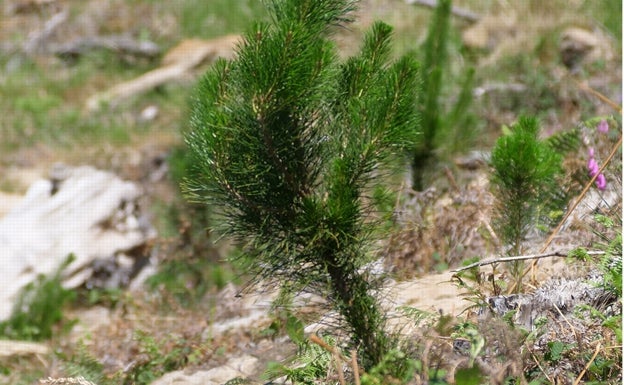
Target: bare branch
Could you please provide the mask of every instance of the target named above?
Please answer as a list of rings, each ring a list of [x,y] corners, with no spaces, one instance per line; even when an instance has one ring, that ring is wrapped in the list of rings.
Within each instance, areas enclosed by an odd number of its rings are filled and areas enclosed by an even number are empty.
[[[523,260],[535,260],[543,258],[552,257],[567,257],[569,253],[565,252],[560,252],[555,252],[539,254],[516,256],[507,257],[495,258],[488,259],[476,262],[466,266],[453,270],[451,272],[459,272],[473,268],[487,265]],[[588,251],[587,254],[590,255],[603,255],[606,253],[603,251]]]
[[[78,56],[90,50],[97,49],[107,49],[126,54],[149,57],[154,57],[160,54],[160,48],[155,42],[138,40],[126,35],[113,35],[109,36],[96,36],[82,37],[71,42],[62,44],[50,45],[45,51],[59,55]]]
[[[46,21],[42,29],[34,31],[30,34],[27,42],[23,46],[23,51],[27,54],[31,55],[43,49],[46,42],[59,26],[63,24],[67,20],[69,13],[66,9],[54,15]]]

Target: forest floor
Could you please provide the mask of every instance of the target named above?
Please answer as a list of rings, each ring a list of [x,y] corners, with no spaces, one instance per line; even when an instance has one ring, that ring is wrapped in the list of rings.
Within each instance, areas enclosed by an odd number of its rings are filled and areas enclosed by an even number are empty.
[[[196,223],[198,209],[184,204],[177,185],[184,151],[183,132],[187,128],[188,104],[196,81],[215,58],[209,55],[171,80],[101,106],[88,103],[95,96],[162,66],[168,52],[184,40],[201,50],[200,39],[210,46],[220,36],[242,33],[254,19],[266,17],[259,1],[233,0],[155,2],[148,0],[7,0],[0,8],[0,217],[16,203],[35,179],[46,176],[52,163],[89,164],[140,184],[146,192],[143,203],[160,235],[153,245],[164,269],[152,283],[132,290],[81,291],[78,301],[65,311],[67,319],[77,320],[71,332],[62,332],[44,343],[51,350],[46,354],[0,357],[0,383],[32,384],[43,378],[72,376],[97,366],[107,379],[124,378],[127,383],[147,383],[172,370],[196,371],[219,367],[235,356],[250,355],[259,360],[251,375],[256,381],[268,362],[290,360],[297,348],[286,336],[284,314],[270,306],[268,294],[245,288],[245,278],[233,267],[222,262],[233,249],[227,242],[214,243]],[[490,221],[492,202],[487,181],[487,166],[466,167],[464,160],[490,149],[503,130],[523,114],[539,117],[545,135],[567,131],[595,117],[613,117],[619,124],[596,149],[603,160],[621,135],[621,114],[595,92],[622,106],[622,69],[621,2],[609,1],[602,8],[591,1],[501,1],[457,0],[453,5],[475,12],[477,20],[455,15],[447,81],[443,94],[449,105],[458,96],[460,80],[468,67],[476,68],[471,114],[475,117],[469,145],[454,143],[428,176],[429,188],[419,193],[397,186],[401,198],[392,209],[403,214],[381,248],[386,269],[392,272],[393,304],[414,307],[426,313],[471,318],[470,303],[498,293],[495,285],[488,286],[488,279],[511,282],[505,271],[484,267],[479,278],[460,289],[454,270],[473,257],[495,258],[500,252]],[[366,28],[379,18],[396,27],[395,55],[418,49],[425,36],[432,9],[393,0],[364,0],[356,23],[336,36],[343,55],[354,53]],[[564,252],[577,247],[591,247],[596,241],[591,217],[598,209],[611,213],[621,210],[621,164],[607,169],[610,195],[591,192],[591,202],[585,201],[547,250]],[[557,257],[541,260],[534,278],[526,281],[527,293],[549,279],[584,275],[587,264],[567,264]],[[108,46],[77,45],[76,51],[60,53],[63,45],[94,37],[116,37],[132,37],[134,43],[154,42],[160,50],[138,53]],[[568,372],[579,374],[582,361],[563,360],[544,372],[546,378],[571,378],[556,371],[568,363]],[[585,147],[565,161],[570,174],[583,172],[586,162]],[[297,315],[309,323],[332,323],[318,318],[322,308],[310,303]],[[549,235],[534,231],[525,252],[538,254]],[[437,329],[445,346],[436,345],[436,359],[441,360],[450,344]],[[231,52],[220,46],[207,49],[226,56]],[[600,354],[605,361],[618,354]],[[179,268],[181,260],[193,267]]]

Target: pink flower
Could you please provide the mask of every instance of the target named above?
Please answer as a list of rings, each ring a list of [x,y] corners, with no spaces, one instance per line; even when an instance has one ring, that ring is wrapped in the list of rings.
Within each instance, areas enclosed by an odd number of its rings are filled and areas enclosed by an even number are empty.
[[[587,167],[588,167],[589,173],[591,177],[595,176],[599,171],[599,166],[595,159],[593,157],[589,159]]]
[[[606,120],[604,119],[602,120],[601,120],[597,126],[597,130],[602,133],[607,133],[609,129],[609,126]]]
[[[606,186],[606,179],[603,173],[599,174],[595,182],[596,185],[598,189],[602,191],[605,190]]]
[[[588,150],[589,159],[590,158],[594,158],[594,149],[590,147]]]

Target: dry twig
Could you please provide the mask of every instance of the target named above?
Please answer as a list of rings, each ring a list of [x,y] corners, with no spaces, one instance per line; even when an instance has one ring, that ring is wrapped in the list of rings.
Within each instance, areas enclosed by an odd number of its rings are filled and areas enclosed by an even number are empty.
[[[566,253],[557,251],[557,252],[544,253],[540,254],[526,255],[506,257],[488,259],[476,262],[466,266],[453,270],[451,272],[459,272],[473,268],[487,265],[523,260],[537,260],[542,258],[551,257],[566,257],[569,255]],[[602,255],[606,253],[603,251],[588,251],[587,253],[590,255]]]
[[[580,382],[583,376],[587,370],[591,365],[599,353],[601,346],[599,342],[594,353],[590,360],[589,360],[584,368],[578,376],[573,384],[574,385],[578,385]]]
[[[334,360],[339,381],[340,385],[345,385],[344,373],[343,373],[340,354],[338,353],[336,349],[334,349],[333,352],[332,356]]]
[[[549,383],[554,384],[556,383],[548,376],[548,375],[540,364],[535,355],[529,347],[529,352],[534,361],[544,376],[545,376]]]
[[[53,15],[50,19],[46,21],[42,29],[34,31],[30,34],[28,39],[23,46],[23,50],[26,54],[31,55],[42,49],[45,45],[45,43],[56,30],[60,26],[67,20],[69,13],[66,9]]]
[[[357,351],[352,349],[351,354],[351,362],[354,378],[355,385],[360,385],[359,367],[357,361]]]
[[[112,35],[110,36],[92,36],[82,37],[68,43],[52,45],[46,51],[57,55],[74,56],[78,56],[90,50],[97,49],[106,49],[114,51],[139,56],[154,57],[161,53],[160,47],[156,43],[149,41],[138,40],[126,35]]]

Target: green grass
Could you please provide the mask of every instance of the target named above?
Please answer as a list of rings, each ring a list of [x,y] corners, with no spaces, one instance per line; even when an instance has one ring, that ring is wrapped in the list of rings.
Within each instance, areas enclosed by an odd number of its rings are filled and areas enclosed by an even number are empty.
[[[604,26],[611,35],[614,38],[619,42],[618,47],[621,47],[622,39],[622,1],[618,0],[603,0],[599,1],[591,0],[585,0],[582,7],[590,16],[593,19]]]
[[[180,23],[181,31],[184,37],[211,38],[226,34],[242,32],[249,28],[252,22],[266,17],[266,11],[261,1],[257,0],[213,0],[209,1],[195,0],[180,0],[174,2],[173,11]]]
[[[114,85],[134,78],[160,65],[158,60],[152,62],[145,60],[129,63],[123,60],[114,53],[106,51],[90,51],[72,63],[54,57],[35,61],[24,57],[0,57],[0,85],[0,94],[11,96],[0,98],[0,138],[0,153],[7,154],[36,145],[42,145],[65,152],[86,145],[94,147],[110,145],[117,146],[131,145],[135,136],[144,137],[153,133],[178,131],[192,87],[187,84],[167,84],[149,92],[131,99],[111,111],[106,109],[97,113],[86,112],[84,104],[87,98]],[[164,15],[173,15],[178,26],[178,36],[158,37],[158,31],[149,31],[142,20],[136,21],[140,36],[153,37],[166,50],[183,38],[209,38],[228,33],[239,33],[250,26],[252,20],[264,17],[264,12],[261,2],[256,0],[217,0],[208,2],[184,0],[159,4],[153,1],[137,0],[125,6],[152,7]],[[136,118],[143,107],[155,104],[160,110],[160,117],[149,124],[139,123]]]
[[[76,258],[71,254],[56,273],[49,276],[39,276],[36,281],[30,283],[22,289],[9,319],[0,322],[0,338],[33,341],[39,341],[52,338],[58,325],[64,320],[63,306],[75,300],[75,291],[63,288],[61,282],[61,272]],[[72,321],[63,326],[67,330],[71,329]]]

